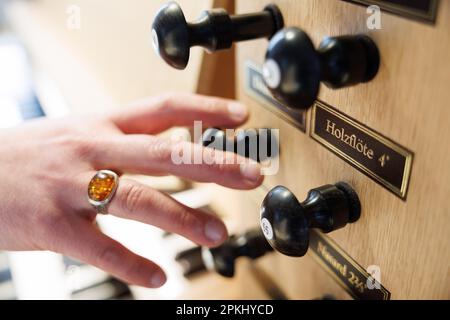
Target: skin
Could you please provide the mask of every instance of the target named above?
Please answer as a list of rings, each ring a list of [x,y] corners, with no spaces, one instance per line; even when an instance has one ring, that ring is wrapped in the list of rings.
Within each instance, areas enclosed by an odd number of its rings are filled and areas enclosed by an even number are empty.
[[[167,280],[163,270],[155,263],[135,254],[116,241],[102,233],[95,225],[96,212],[87,201],[87,185],[98,170],[109,169],[119,173],[136,173],[150,175],[173,175],[200,182],[210,182],[236,189],[252,189],[263,183],[259,165],[251,161],[239,166],[237,155],[192,145],[192,155],[203,152],[213,159],[219,159],[224,156],[233,158],[233,164],[215,164],[177,165],[171,162],[171,152],[191,143],[164,139],[154,135],[176,126],[192,126],[194,120],[203,121],[203,126],[231,128],[241,125],[248,117],[245,107],[233,101],[188,94],[167,94],[137,103],[109,116],[93,115],[76,118],[35,120],[18,127],[0,131],[0,178],[0,250],[48,250],[63,254],[96,266],[131,284],[154,288],[160,287]],[[187,207],[158,191],[122,176],[116,193],[109,206],[109,213],[124,218],[140,221],[181,235],[201,245],[212,247],[222,244],[227,238],[226,227],[220,219],[207,213]]]

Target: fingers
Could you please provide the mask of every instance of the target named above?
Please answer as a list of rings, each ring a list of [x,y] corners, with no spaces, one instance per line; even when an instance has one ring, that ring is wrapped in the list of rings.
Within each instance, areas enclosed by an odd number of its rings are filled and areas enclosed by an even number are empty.
[[[211,182],[235,189],[252,189],[260,185],[263,180],[260,165],[254,161],[244,158],[233,153],[220,151],[187,142],[177,142],[152,136],[142,135],[121,135],[99,143],[94,147],[93,164],[96,168],[116,168],[123,172],[146,174],[154,174],[169,173],[184,178],[200,182]]]
[[[158,133],[175,126],[192,126],[195,121],[203,121],[204,126],[219,127],[236,127],[246,121],[248,114],[245,106],[235,101],[224,99],[191,94],[183,94],[170,94],[141,101],[130,107],[127,111],[119,112],[111,117],[112,122],[121,130],[125,133],[130,134],[140,134],[138,133],[153,134]]]
[[[103,234],[97,229],[87,220],[82,219],[78,219],[72,223],[72,229],[77,231],[79,234],[63,244],[62,253],[97,267],[128,283],[150,288],[157,288],[163,285],[166,281],[166,277],[162,269],[154,263],[132,252],[116,241]]]

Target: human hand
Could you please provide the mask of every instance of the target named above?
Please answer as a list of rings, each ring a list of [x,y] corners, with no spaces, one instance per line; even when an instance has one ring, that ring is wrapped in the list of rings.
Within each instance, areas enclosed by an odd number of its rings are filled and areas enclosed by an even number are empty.
[[[0,131],[0,226],[0,250],[48,250],[60,253],[96,266],[129,283],[147,287],[159,287],[167,280],[164,272],[156,264],[133,253],[122,245],[102,233],[94,224],[96,213],[87,200],[87,189],[89,182],[98,170],[109,169],[116,172],[155,175],[170,174],[201,182],[212,182],[236,189],[251,189],[260,185],[263,179],[259,165],[255,162],[239,165],[238,156],[232,153],[226,153],[181,141],[176,142],[153,135],[175,126],[191,126],[196,119],[211,127],[234,127],[243,123],[247,117],[245,107],[232,101],[189,94],[173,94],[153,98],[139,103],[121,112],[108,116],[87,116],[75,118],[35,120],[18,127]],[[164,194],[123,176],[120,180],[117,191],[109,206],[109,213],[124,218],[140,221],[181,235],[201,245],[217,246],[227,239],[227,232],[223,223],[217,217],[185,206]],[[232,158],[231,164],[217,164],[175,165],[171,159],[172,151],[184,149],[187,143],[192,149],[191,157],[198,153],[206,154],[213,159]]]

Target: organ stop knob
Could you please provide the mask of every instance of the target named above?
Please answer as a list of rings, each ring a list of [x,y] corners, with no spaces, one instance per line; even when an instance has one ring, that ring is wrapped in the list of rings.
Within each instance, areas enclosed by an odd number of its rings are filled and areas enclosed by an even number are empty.
[[[171,66],[177,69],[185,69],[188,63],[190,55],[190,48],[194,46],[199,46],[204,48],[209,52],[230,48],[234,42],[242,41],[261,38],[269,38],[284,26],[283,18],[280,11],[277,6],[273,5],[266,6],[263,11],[254,13],[238,15],[229,15],[227,11],[223,9],[214,9],[203,12],[197,21],[188,23],[180,6],[175,2],[169,2],[160,9],[157,13],[152,26],[152,39],[154,47],[158,54]]]
[[[355,222],[360,218],[361,206],[358,196],[351,186],[343,182],[340,182],[333,185],[326,185],[310,190],[305,201],[299,202],[293,193],[283,186],[278,186],[271,190],[266,196],[261,206],[260,216],[261,228],[267,240],[274,249],[288,256],[300,257],[306,254],[309,244],[309,236],[311,228],[316,228],[326,233],[345,227],[349,223]]]
[[[274,97],[285,105],[294,109],[308,109],[317,98],[321,82],[333,89],[347,87],[372,80],[378,72],[380,61],[379,51],[375,43],[367,35],[341,36],[325,38],[316,50],[309,36],[299,28],[291,27],[279,31],[270,41],[266,55],[263,73],[266,84]]]
[[[268,243],[260,229],[250,230],[239,236],[231,236],[225,243],[218,247],[214,248],[203,248],[202,254],[204,263],[208,268],[214,270],[223,276],[228,277],[233,277],[235,272],[235,263],[237,258],[242,257],[246,257],[253,260],[258,258],[273,250],[271,246]]]

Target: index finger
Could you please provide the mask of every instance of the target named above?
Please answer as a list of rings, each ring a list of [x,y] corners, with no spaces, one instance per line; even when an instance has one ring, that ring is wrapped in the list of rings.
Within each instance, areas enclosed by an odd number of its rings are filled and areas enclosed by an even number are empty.
[[[194,121],[202,121],[205,126],[218,127],[237,127],[246,121],[248,117],[248,113],[246,107],[237,101],[213,97],[209,97],[195,94],[179,93],[176,94],[172,93],[143,100],[132,105],[125,111],[121,111],[114,114],[110,117],[111,121],[123,132],[127,134],[155,134],[176,126],[192,126]]]

